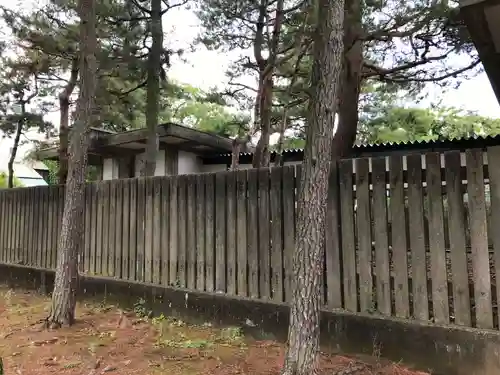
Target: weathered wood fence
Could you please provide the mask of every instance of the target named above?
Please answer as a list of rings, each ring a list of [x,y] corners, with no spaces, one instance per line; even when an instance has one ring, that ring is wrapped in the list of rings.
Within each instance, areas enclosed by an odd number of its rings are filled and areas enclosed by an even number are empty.
[[[485,328],[498,327],[497,296],[496,278],[500,271],[500,146],[485,150],[452,151],[444,153],[344,160],[330,178],[330,196],[327,209],[328,226],[325,247],[324,306],[329,308]],[[85,193],[85,233],[80,256],[80,272],[91,275],[102,275],[136,281],[285,302],[290,301],[291,291],[297,188],[300,178],[300,166],[194,175],[117,180],[88,184]],[[0,190],[0,262],[47,269],[55,269],[57,240],[61,224],[64,194],[63,187],[52,186]]]

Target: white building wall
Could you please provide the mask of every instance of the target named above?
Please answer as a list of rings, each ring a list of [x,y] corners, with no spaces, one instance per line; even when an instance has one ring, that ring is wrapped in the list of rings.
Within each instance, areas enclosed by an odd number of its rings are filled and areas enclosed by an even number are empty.
[[[188,152],[182,151],[178,151],[178,175],[187,174],[195,174],[203,172],[202,167],[202,161],[198,158],[196,154]]]
[[[102,177],[103,180],[107,180],[118,179],[119,177],[119,164],[117,160],[112,158],[108,158],[103,160],[103,164]]]
[[[167,173],[165,173],[166,169],[165,162],[165,151],[163,150],[159,150],[158,154],[157,152],[156,163],[155,176],[163,176]],[[135,156],[135,177],[140,177],[141,173],[143,157],[144,157],[144,153],[142,153]]]

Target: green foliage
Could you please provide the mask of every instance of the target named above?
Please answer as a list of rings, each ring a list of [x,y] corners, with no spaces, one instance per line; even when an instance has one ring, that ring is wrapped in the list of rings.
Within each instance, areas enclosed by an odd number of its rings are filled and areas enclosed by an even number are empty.
[[[160,114],[160,122],[172,122],[210,132],[221,136],[230,137],[236,136],[241,128],[250,122],[249,118],[235,111],[231,111],[223,100],[213,92],[206,93],[199,89],[188,85],[173,85],[171,88],[172,94],[163,100],[163,110]]]
[[[363,60],[361,66],[362,73],[360,85],[363,91],[359,107],[360,113],[365,110],[364,106],[369,107],[374,84],[378,92],[385,91],[390,96],[401,90],[409,97],[421,95],[422,87],[429,83],[445,85],[457,85],[461,79],[474,75],[481,70],[479,58],[466,29],[459,17],[457,1],[446,2],[427,0],[406,1],[396,0],[381,1],[377,0],[362,1],[352,0],[345,16],[355,32],[363,34]],[[306,10],[288,5],[285,14],[283,29],[279,42],[281,51],[276,68],[273,122],[275,131],[283,120],[284,108],[287,108],[286,126],[302,132],[307,112],[309,77],[311,70],[311,27],[315,22],[313,13]],[[198,41],[210,49],[221,51],[247,50],[255,47],[256,33],[259,15],[259,2],[245,0],[237,2],[226,0],[198,0],[197,14],[203,28]],[[243,75],[256,75],[258,65],[254,57],[245,54],[232,64],[227,74],[229,78],[229,88],[223,93],[243,108],[250,109],[254,106],[255,88],[248,87],[240,81]],[[269,45],[275,8],[275,2],[262,2],[265,9],[264,46]],[[360,16],[354,12],[359,6]]]
[[[4,172],[0,172],[0,189],[4,189],[8,188],[8,174]],[[14,187],[23,187],[23,185],[21,181],[15,177],[14,178]]]
[[[444,139],[463,138],[478,136],[496,135],[500,134],[500,119],[493,119],[481,116],[474,113],[461,111],[453,108],[429,109],[416,108],[388,107],[377,116],[364,121],[361,127],[364,131],[358,138],[358,142],[365,143],[409,142],[418,141],[428,141]]]
[[[148,317],[149,313],[150,315],[150,310],[147,309],[146,302],[143,298],[141,298],[136,302],[134,304],[134,312],[138,318],[143,318]]]
[[[59,185],[58,173],[59,165],[58,161],[50,160],[45,160],[44,163],[49,170],[49,175],[47,183],[50,185]],[[87,173],[86,182],[92,182],[100,180],[100,173],[99,169],[95,166],[88,165],[87,169]]]

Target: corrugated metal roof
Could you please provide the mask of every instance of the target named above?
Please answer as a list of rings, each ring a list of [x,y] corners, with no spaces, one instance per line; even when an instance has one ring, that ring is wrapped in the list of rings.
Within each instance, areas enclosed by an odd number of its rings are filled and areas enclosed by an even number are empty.
[[[478,136],[462,137],[458,137],[447,139],[442,138],[437,140],[427,141],[423,140],[419,140],[396,142],[370,143],[360,144],[355,144],[353,147],[353,151],[357,153],[365,151],[394,151],[415,148],[436,148],[457,146],[466,148],[468,144],[484,142],[486,144],[500,144],[500,134],[498,135]],[[301,153],[305,150],[302,148],[284,149],[282,154],[294,154]],[[239,156],[250,156],[254,153],[248,152],[242,152]],[[224,154],[219,154],[220,157],[232,156],[229,152]],[[271,154],[276,154],[276,152],[272,150]]]

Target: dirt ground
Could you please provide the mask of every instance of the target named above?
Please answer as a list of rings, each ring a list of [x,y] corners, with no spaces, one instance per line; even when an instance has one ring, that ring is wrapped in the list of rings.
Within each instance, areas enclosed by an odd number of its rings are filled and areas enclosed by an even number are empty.
[[[50,300],[34,293],[0,287],[0,356],[3,360],[6,375],[19,375],[78,374],[86,375],[111,374],[130,375],[134,374],[155,375],[161,374],[180,375],[279,374],[284,354],[284,345],[271,341],[257,341],[243,336],[238,328],[214,328],[208,324],[196,326],[162,316],[150,319],[143,317],[147,312],[140,300],[132,311],[123,311],[115,306],[94,302],[80,303],[77,309],[78,322],[75,326],[54,331],[43,330],[40,321],[47,315]],[[426,375],[422,373],[407,370],[396,364],[386,363],[370,358],[363,362],[355,358],[321,354],[321,375]]]

